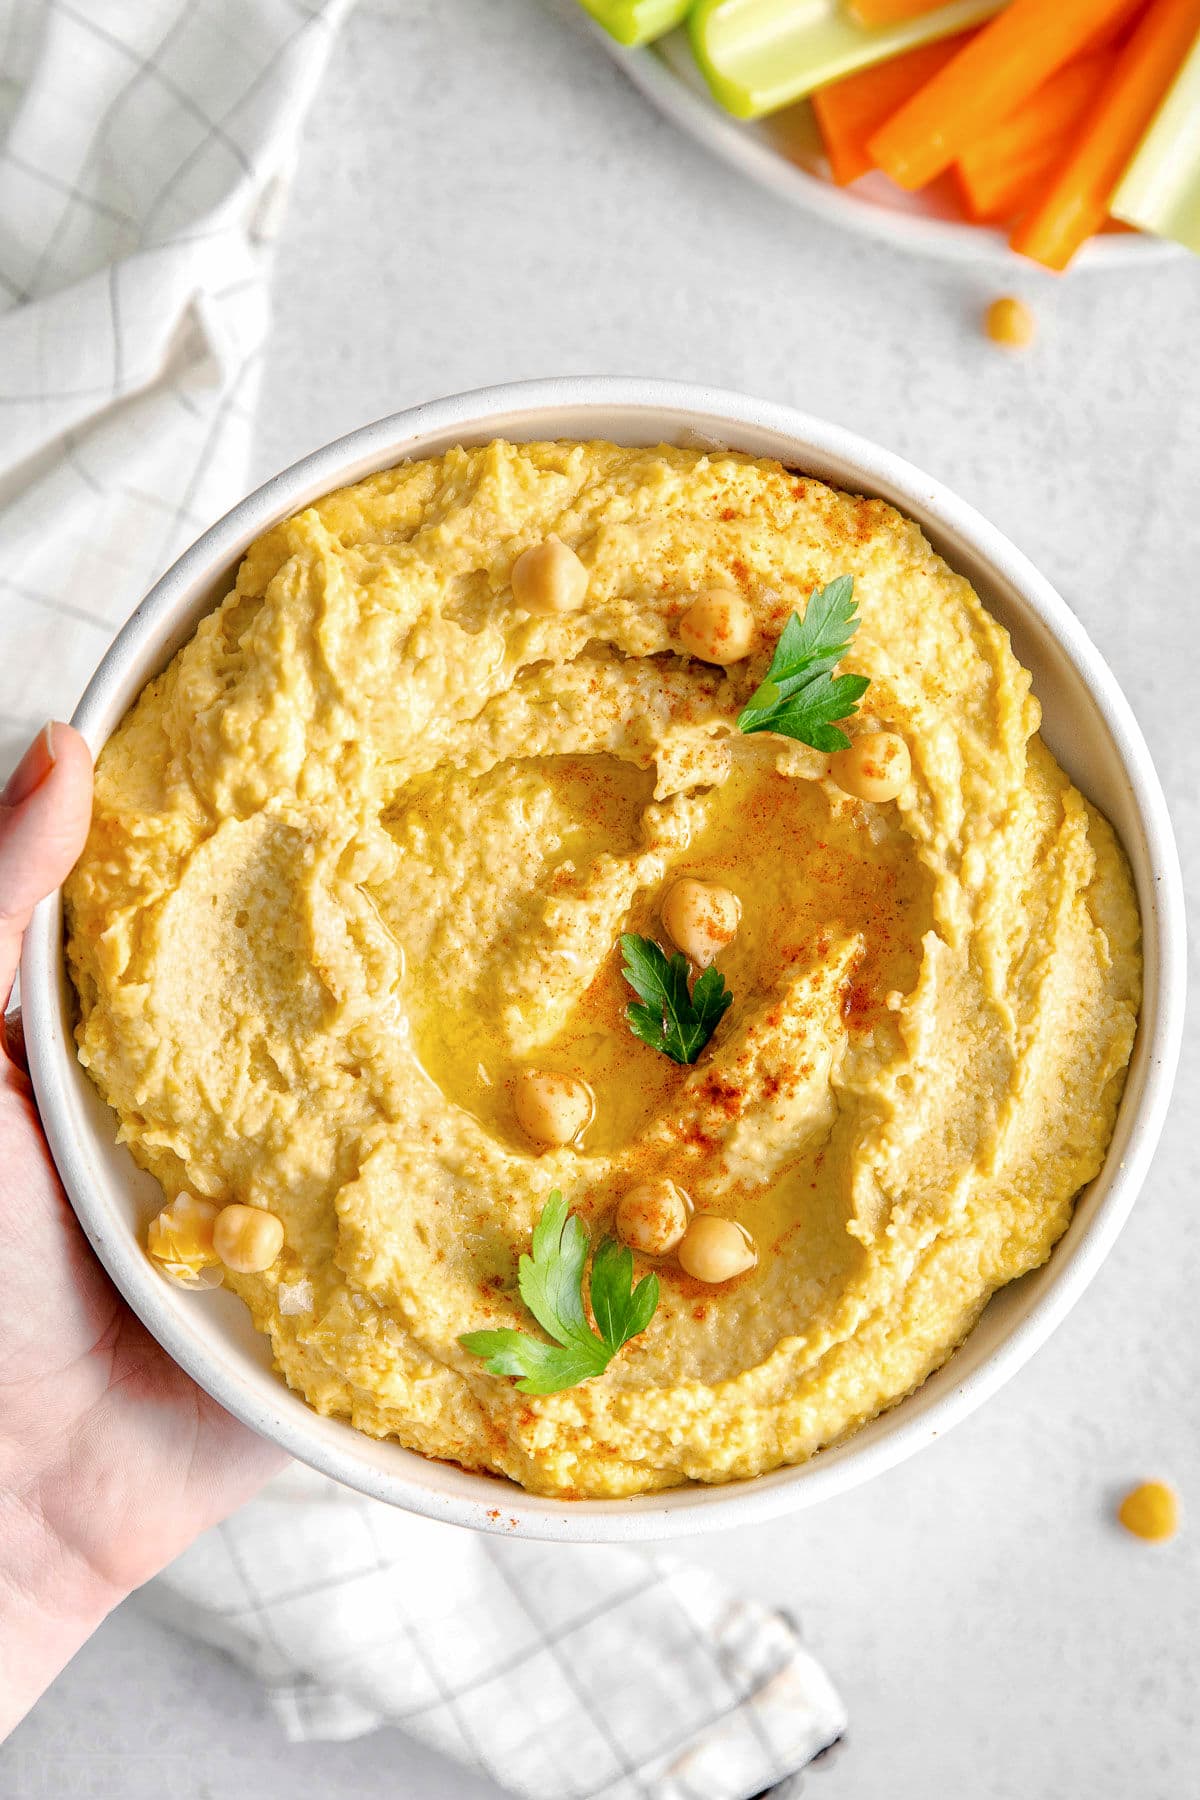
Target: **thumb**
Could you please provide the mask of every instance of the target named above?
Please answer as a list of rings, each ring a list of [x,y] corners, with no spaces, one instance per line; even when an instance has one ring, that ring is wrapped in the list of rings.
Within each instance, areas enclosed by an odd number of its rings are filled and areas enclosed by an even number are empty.
[[[92,792],[92,758],[83,737],[69,725],[51,722],[37,735],[0,796],[0,1003],[6,1004],[16,972],[22,938],[35,905],[65,879],[82,850],[90,823]]]

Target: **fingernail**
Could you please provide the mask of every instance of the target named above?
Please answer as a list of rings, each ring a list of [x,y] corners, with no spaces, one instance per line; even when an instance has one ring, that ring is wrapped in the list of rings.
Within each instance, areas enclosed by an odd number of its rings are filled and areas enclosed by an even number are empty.
[[[54,726],[52,722],[45,725],[34,740],[9,779],[0,798],[5,806],[15,807],[28,798],[49,775],[55,766]]]

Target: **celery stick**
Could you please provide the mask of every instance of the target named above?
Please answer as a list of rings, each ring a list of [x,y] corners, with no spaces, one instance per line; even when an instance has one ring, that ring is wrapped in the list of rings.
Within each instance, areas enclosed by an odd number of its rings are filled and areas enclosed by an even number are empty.
[[[1000,10],[1001,0],[954,0],[936,10],[888,27],[868,27],[858,23],[843,0],[697,0],[687,19],[694,55],[716,100],[737,118],[758,118],[799,100],[821,86],[922,44],[968,29]]]
[[[1154,234],[1177,241],[1200,254],[1200,38],[1190,52],[1115,191],[1109,209],[1116,218]]]
[[[641,46],[680,25],[693,0],[579,0],[582,6],[617,42],[629,47]]]

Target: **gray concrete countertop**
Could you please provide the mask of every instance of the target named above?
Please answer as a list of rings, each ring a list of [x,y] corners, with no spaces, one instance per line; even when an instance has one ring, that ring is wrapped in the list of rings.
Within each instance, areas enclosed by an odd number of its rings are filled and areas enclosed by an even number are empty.
[[[884,442],[951,484],[1008,532],[1060,586],[1112,664],[1142,721],[1172,802],[1191,894],[1200,895],[1200,730],[1197,725],[1200,534],[1200,263],[1061,280],[1014,268],[1011,277],[910,257],[805,218],[728,171],[662,121],[599,50],[570,8],[513,0],[364,0],[345,29],[310,120],[279,255],[255,478],[360,422],[426,397],[515,377],[572,372],[642,373],[709,381],[792,402]],[[1200,1090],[1195,1011],[1172,1120],[1133,1220],[1086,1298],[1028,1369],[945,1441],[861,1491],[790,1520],[689,1546],[687,1553],[796,1613],[850,1703],[850,1739],[808,1781],[813,1800],[1016,1800],[1181,1800],[1200,1767],[1200,1331],[1200,1151],[1190,1102]],[[475,1800],[496,1793],[387,1732],[349,1744],[288,1748],[244,1675],[144,1618],[133,1601],[112,1617],[0,1754],[0,1791],[7,1796],[131,1800],[412,1796]],[[1146,1474],[1172,1479],[1193,1511],[1172,1545],[1142,1546],[1113,1524],[1114,1498]],[[996,350],[980,333],[980,308],[1006,286],[1031,300],[1041,327],[1035,349],[1019,357]]]

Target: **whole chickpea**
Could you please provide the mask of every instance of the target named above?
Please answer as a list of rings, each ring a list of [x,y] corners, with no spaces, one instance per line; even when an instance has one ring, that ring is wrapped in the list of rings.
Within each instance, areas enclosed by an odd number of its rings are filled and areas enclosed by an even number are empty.
[[[1140,1484],[1124,1496],[1118,1509],[1117,1516],[1121,1524],[1134,1535],[1149,1541],[1162,1541],[1174,1535],[1179,1524],[1179,1506],[1178,1499],[1173,1489],[1161,1481],[1148,1481]]]
[[[511,585],[514,601],[529,612],[544,614],[563,614],[576,610],[582,605],[588,585],[588,571],[576,552],[551,533],[544,541],[525,550],[515,561],[511,574]]]
[[[279,1255],[284,1243],[284,1228],[281,1220],[275,1215],[261,1208],[235,1203],[222,1207],[214,1227],[213,1240],[217,1254],[226,1268],[237,1273],[259,1273],[271,1267]]]
[[[689,1197],[669,1178],[661,1177],[635,1186],[623,1194],[616,1208],[615,1219],[617,1234],[623,1243],[648,1256],[663,1257],[676,1248],[685,1232],[693,1209]]]
[[[680,642],[688,653],[701,660],[715,664],[728,665],[742,660],[751,652],[755,639],[755,615],[745,599],[736,589],[712,588],[701,592],[682,615],[678,629]]]
[[[985,315],[985,328],[987,336],[995,343],[1011,349],[1020,349],[1029,346],[1036,336],[1036,320],[1031,310],[1019,297],[1003,296],[990,303]]]
[[[664,899],[661,916],[665,930],[679,950],[700,969],[706,969],[735,938],[742,911],[740,899],[727,887],[684,877],[674,883]]]
[[[541,1148],[559,1147],[573,1142],[593,1118],[594,1102],[591,1091],[584,1082],[573,1077],[551,1072],[528,1070],[518,1075],[514,1088],[514,1111],[518,1124],[528,1137]]]
[[[686,1273],[707,1284],[721,1284],[752,1269],[757,1264],[757,1251],[749,1234],[734,1221],[712,1215],[698,1214],[690,1223],[678,1247],[678,1261]]]
[[[882,731],[864,734],[856,738],[847,749],[836,752],[830,759],[829,772],[836,784],[849,795],[870,802],[881,804],[896,798],[908,782],[911,772],[910,752],[903,738],[894,732]]]

